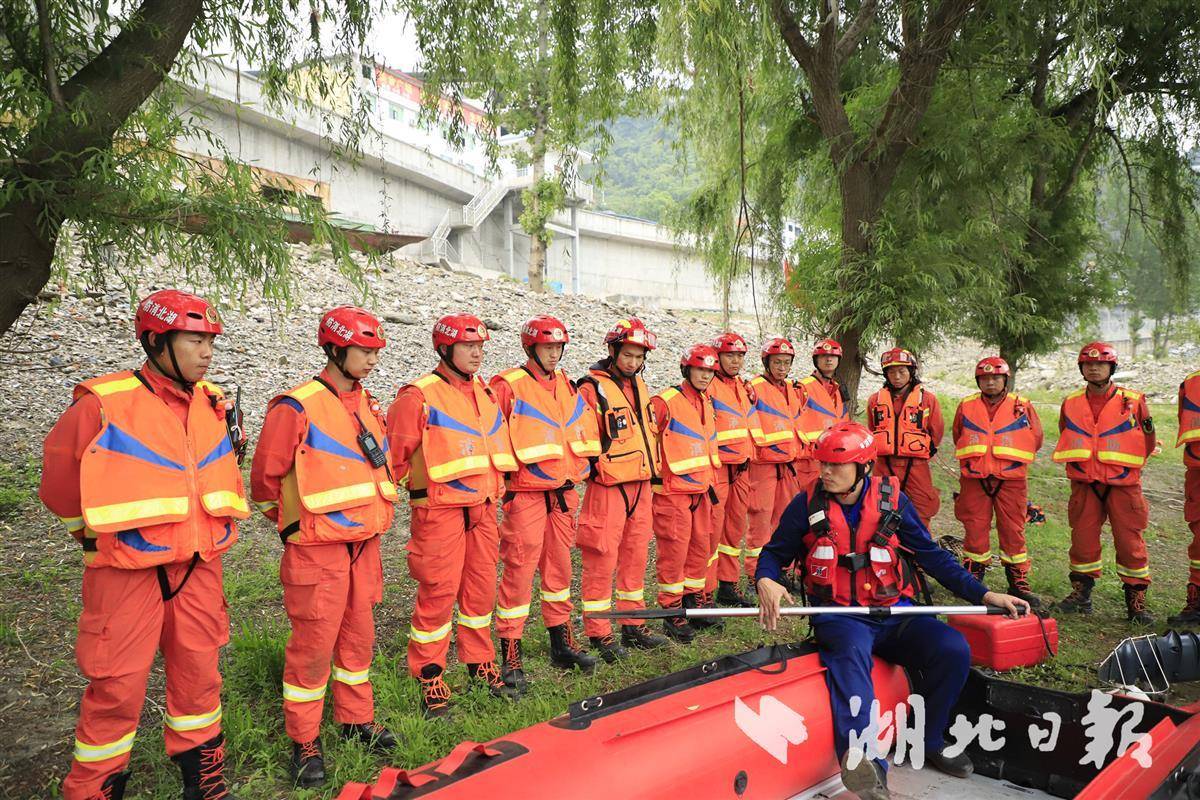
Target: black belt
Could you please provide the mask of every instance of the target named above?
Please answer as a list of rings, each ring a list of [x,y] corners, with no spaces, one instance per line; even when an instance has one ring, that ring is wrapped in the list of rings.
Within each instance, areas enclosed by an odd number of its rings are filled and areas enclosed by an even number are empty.
[[[192,574],[200,558],[200,553],[194,552],[184,575],[178,586],[172,589],[170,585],[166,569],[163,565],[156,566],[156,574],[163,601],[168,602],[174,598],[185,586]]]

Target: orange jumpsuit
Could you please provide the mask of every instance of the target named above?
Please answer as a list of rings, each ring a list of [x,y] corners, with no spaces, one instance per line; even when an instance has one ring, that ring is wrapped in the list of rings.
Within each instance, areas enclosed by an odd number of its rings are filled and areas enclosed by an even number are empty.
[[[499,532],[503,570],[498,592],[496,629],[501,638],[521,638],[530,609],[534,569],[541,575],[540,599],[543,623],[549,629],[569,622],[573,607],[570,597],[572,570],[570,550],[575,540],[575,517],[579,501],[574,485],[585,480],[590,466],[584,456],[600,452],[594,413],[561,372],[548,376],[530,359],[523,369],[512,370],[492,378],[491,390],[509,422],[520,471],[510,476]],[[526,420],[532,420],[528,443],[519,438],[528,435],[519,426]],[[584,427],[558,435],[571,422]],[[518,391],[531,399],[521,401],[514,420]],[[547,458],[543,450],[548,447],[555,448],[556,456]],[[573,398],[580,407],[572,407]]]
[[[944,422],[939,402],[932,392],[917,385],[911,385],[905,390],[897,393],[886,387],[870,399],[867,408],[867,423],[879,442],[881,431],[877,409],[885,400],[890,400],[892,415],[903,436],[904,411],[909,394],[918,390],[922,393],[919,402],[914,401],[915,409],[910,409],[908,416],[919,416],[919,422],[910,423],[924,431],[929,440],[928,455],[909,456],[893,454],[884,455],[882,447],[874,470],[881,476],[897,476],[901,482],[901,490],[909,497],[926,527],[940,509],[940,495],[933,483],[930,462],[944,436]],[[898,439],[896,428],[886,432]]]
[[[1184,491],[1184,517],[1192,532],[1193,538],[1188,548],[1189,562],[1189,582],[1200,586],[1200,371],[1191,374],[1182,382],[1179,390],[1178,409],[1179,429],[1177,446],[1185,446],[1183,460],[1186,468]]]
[[[1027,464],[1031,463],[1044,438],[1040,421],[1032,403],[1016,395],[1002,394],[992,399],[978,393],[962,400],[956,412],[951,431],[961,465],[960,489],[955,499],[955,515],[964,527],[964,554],[968,559],[985,564],[991,560],[990,540],[991,520],[995,516],[1002,563],[1021,573],[1027,572],[1030,565],[1025,540],[1025,526],[1027,518]]]
[[[459,661],[470,664],[494,661],[495,653],[490,631],[496,598],[496,570],[499,554],[496,502],[503,494],[502,464],[497,463],[508,434],[501,411],[494,404],[478,378],[465,382],[441,363],[433,373],[401,389],[387,414],[388,440],[395,479],[408,488],[412,510],[408,556],[408,568],[418,587],[409,633],[407,660],[410,673],[417,677],[427,663],[445,667],[455,604],[458,608],[457,642]],[[462,433],[459,453],[465,462],[486,451],[491,459],[477,474],[434,481],[435,468],[441,475],[449,464],[428,460],[423,448],[430,429]],[[461,394],[461,420],[428,402],[420,385],[426,380],[441,381]],[[503,466],[508,472],[517,468],[509,450]],[[493,410],[499,419],[485,419]],[[442,454],[438,460],[454,457],[450,454]]]
[[[623,398],[609,398],[609,406],[623,405],[631,411],[622,416],[619,431],[608,426],[617,424],[605,418],[595,386],[583,379],[577,383],[580,393],[597,414],[605,456],[617,445],[614,433],[627,438],[629,460],[640,462],[642,469],[630,470],[630,481],[605,483],[594,467],[583,498],[576,535],[582,563],[581,589],[585,635],[595,638],[611,635],[611,621],[588,616],[588,612],[609,611],[613,605],[613,586],[615,573],[617,610],[645,609],[644,585],[649,543],[653,530],[650,476],[657,475],[655,435],[651,425],[648,391],[639,375],[633,379],[616,378],[608,368],[608,358],[590,367],[589,377],[602,373],[620,387]],[[622,624],[641,625],[639,620],[621,620]]]
[[[804,405],[797,423],[799,434],[806,446],[801,457],[797,462],[798,482],[801,486],[806,486],[816,480],[819,470],[819,463],[811,457],[812,449],[822,433],[834,424],[849,419],[849,409],[843,400],[841,387],[837,379],[826,379],[815,369],[810,376],[801,379],[797,383],[804,396]]]
[[[72,767],[61,788],[64,800],[79,800],[95,795],[107,776],[126,769],[142,710],[149,674],[157,652],[162,652],[166,677],[165,743],[167,755],[177,755],[213,739],[221,730],[219,650],[229,639],[229,621],[223,589],[221,555],[237,540],[236,520],[222,520],[213,530],[213,538],[197,538],[197,547],[164,548],[152,533],[156,525],[122,531],[114,537],[98,534],[84,524],[84,504],[81,498],[81,462],[102,429],[101,403],[95,394],[85,393],[65,411],[45,440],[40,498],[84,546],[85,565],[76,651],[77,664],[89,682],[80,705]],[[193,397],[145,364],[139,372],[154,395],[186,428]],[[137,459],[156,458],[140,439],[146,436],[133,424],[111,446]],[[149,557],[161,564],[133,569],[126,561],[131,557]],[[189,502],[194,518],[203,516],[195,488]]]
[[[270,404],[251,468],[251,498],[277,526],[285,543],[280,568],[284,604],[292,629],[285,651],[283,686],[285,726],[289,738],[302,743],[317,739],[332,662],[334,719],[343,725],[374,722],[373,688],[369,677],[375,638],[373,606],[381,601],[383,588],[379,537],[392,525],[394,486],[389,500],[374,495],[368,502],[322,515],[328,522],[319,534],[310,533],[299,517],[314,514],[298,502],[281,511],[297,493],[294,472],[301,447],[337,449],[336,458],[361,458],[352,441],[330,444],[319,439],[333,428],[323,420],[309,420],[301,403],[289,395],[282,395]],[[378,408],[357,382],[349,392],[337,391],[335,414],[345,413],[346,437],[362,432],[356,414],[382,445],[382,425],[376,415]],[[332,387],[332,378],[327,369],[319,377]],[[377,477],[391,482],[386,473]],[[328,393],[322,386],[316,394]]]
[[[716,412],[719,450],[722,466],[718,469],[715,489],[718,501],[713,505],[712,530],[718,539],[716,563],[709,568],[705,589],[708,593],[714,591],[718,581],[734,583],[739,582],[741,570],[742,543],[747,534],[747,516],[750,494],[749,458],[754,448],[749,433],[754,421],[754,399],[747,382],[739,377],[729,377],[718,370],[708,391]]]
[[[1152,421],[1143,394],[1110,384],[1106,391],[1097,394],[1085,388],[1074,392],[1064,400],[1059,420],[1060,438],[1052,459],[1064,464],[1071,483],[1068,518],[1072,531],[1072,544],[1069,554],[1071,572],[1097,578],[1102,572],[1100,532],[1106,518],[1111,524],[1116,550],[1117,573],[1124,583],[1137,586],[1151,583],[1147,552],[1143,534],[1148,524],[1148,506],[1142,492],[1140,480],[1141,467],[1156,445]]]
[[[662,475],[653,492],[653,528],[657,545],[656,571],[659,588],[657,600],[661,607],[678,606],[685,594],[704,595],[709,567],[715,559],[720,536],[712,528],[712,506],[717,498],[714,485],[720,467],[714,411],[711,401],[685,380],[678,388],[668,389],[651,399],[657,429]],[[680,412],[689,414],[687,419],[680,419]]]
[[[764,375],[755,377],[750,383],[756,397],[755,409],[756,421],[752,434],[754,449],[749,470],[750,498],[748,510],[748,538],[745,553],[745,570],[753,583],[759,554],[770,539],[784,510],[801,487],[797,463],[803,456],[805,445],[800,437],[798,422],[806,400],[803,391],[790,381],[778,383]]]

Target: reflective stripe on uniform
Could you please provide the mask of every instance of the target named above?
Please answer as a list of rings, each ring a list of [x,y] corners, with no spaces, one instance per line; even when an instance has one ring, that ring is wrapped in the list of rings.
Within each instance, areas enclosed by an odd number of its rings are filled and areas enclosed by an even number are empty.
[[[955,453],[955,457],[960,459],[974,455],[982,455],[987,453],[988,448],[986,444],[979,444],[966,446],[956,449]]]
[[[716,562],[718,558],[719,553],[715,550],[710,557],[707,562],[707,566],[710,566]]]
[[[376,484],[372,482],[365,482],[337,488],[302,496],[301,499],[306,508],[313,509],[324,508],[344,502],[368,498],[374,496],[376,492]]]
[[[1070,570],[1074,572],[1081,572],[1081,573],[1101,570],[1102,566],[1102,562],[1098,561],[1097,562],[1083,563],[1070,563],[1069,566]]]
[[[584,599],[582,603],[584,612],[600,612],[610,610],[612,605],[612,596],[596,600],[588,600]]]
[[[570,586],[560,591],[549,592],[544,589],[540,590],[540,597],[543,602],[564,602],[570,599]]]
[[[254,504],[259,511],[265,513],[278,507],[278,503],[275,501],[256,502]]]
[[[430,479],[437,482],[442,482],[450,475],[470,470],[485,469],[489,468],[489,458],[485,455],[474,455],[457,459],[439,465],[428,467],[427,471]]]
[[[1002,563],[1011,564],[1017,564],[1026,563],[1028,560],[1028,556],[1027,552],[1021,552],[1021,553],[1009,555],[1002,552],[1000,558]]]
[[[419,630],[410,625],[410,639],[425,644],[441,640],[449,634],[452,626],[449,621],[443,625],[435,629],[428,631]]]
[[[370,669],[369,667],[359,671],[353,671],[341,668],[335,664],[332,670],[332,676],[334,680],[347,685],[359,685],[368,682]]]
[[[126,754],[131,751],[136,733],[136,729],[117,740],[103,744],[94,745],[85,743],[75,738],[74,759],[82,762],[98,762]]]
[[[744,552],[747,557],[757,558],[761,553],[763,547],[760,547],[754,548],[746,548]]]
[[[1189,565],[1191,569],[1200,570],[1200,560],[1190,560]]]
[[[486,628],[491,624],[493,614],[489,612],[483,615],[469,615],[463,614],[460,609],[458,616],[458,624],[473,629],[481,629]]]
[[[69,532],[74,533],[82,530],[85,527],[82,515],[77,517],[59,517],[59,519]]]
[[[742,552],[740,548],[722,543],[718,545],[718,553],[736,558],[740,556]]]
[[[91,387],[91,390],[100,396],[105,396],[135,389],[141,386],[141,382],[135,375],[130,377],[96,384]]]
[[[136,520],[142,520],[160,516],[187,516],[189,509],[189,498],[185,497],[155,498],[120,503],[83,509],[88,524],[95,528]]]
[[[1140,467],[1144,465],[1146,461],[1145,457],[1114,451],[1102,451],[1097,454],[1097,459],[1102,463],[1109,463],[1126,464],[1132,466]]]
[[[1078,459],[1081,460],[1086,460],[1091,458],[1092,452],[1090,449],[1077,449],[1057,451],[1052,454],[1052,460],[1056,462],[1060,462]]]
[[[514,607],[497,607],[496,612],[496,616],[501,619],[517,619],[529,616],[530,607],[529,603]]]
[[[231,508],[237,511],[248,513],[249,509],[246,499],[233,490],[219,490],[204,494],[201,499],[206,508],[214,509],[221,508]]]
[[[717,441],[721,442],[738,439],[747,438],[750,434],[749,428],[730,428],[732,429],[721,430],[717,432]]]
[[[661,593],[677,594],[682,593],[684,588],[684,582],[676,582],[678,583],[659,584],[659,589]]]
[[[992,555],[990,550],[983,553],[973,553],[964,549],[963,553],[965,557],[975,562],[980,563],[990,562]]]
[[[1025,460],[1032,462],[1035,458],[1036,454],[1029,451],[1021,450],[1017,448],[1002,446],[998,446],[993,447],[993,454],[1002,457],[1006,456],[1020,460]]]
[[[636,588],[638,589],[626,591],[618,589],[616,595],[617,600],[631,602],[639,602],[644,601],[644,587]]]
[[[686,589],[703,589],[706,581],[702,576],[701,578],[685,578],[682,585]],[[675,586],[679,584],[671,584],[671,586]]]
[[[1127,567],[1117,564],[1116,571],[1119,576],[1134,578],[1148,578],[1150,574],[1149,566],[1138,568],[1133,568]]]
[[[323,685],[317,688],[310,689],[290,684],[285,681],[283,683],[283,697],[285,701],[296,702],[302,703],[322,700],[325,697],[327,686]]]
[[[222,708],[219,703],[215,709],[204,714],[174,716],[170,714],[164,714],[164,720],[167,727],[178,732],[192,731],[204,728],[219,722],[222,717]]]
[[[549,443],[526,448],[516,449],[515,453],[523,462],[528,463],[545,456],[554,457],[561,457],[563,454],[563,448],[560,444],[554,443]]]

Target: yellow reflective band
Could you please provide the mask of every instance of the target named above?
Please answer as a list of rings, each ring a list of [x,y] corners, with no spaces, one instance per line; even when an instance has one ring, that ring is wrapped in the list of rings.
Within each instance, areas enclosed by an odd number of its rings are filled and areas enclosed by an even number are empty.
[[[516,449],[516,454],[518,458],[527,463],[535,459],[542,457],[561,457],[563,454],[563,449],[560,444],[552,443],[525,448]]]
[[[369,667],[360,671],[353,671],[344,669],[339,667],[335,664],[332,671],[332,676],[334,680],[347,685],[359,685],[368,682],[369,678]]]
[[[188,497],[171,497],[134,501],[84,509],[84,516],[89,526],[94,528],[162,516],[177,516],[186,517],[190,506]]]
[[[295,399],[303,400],[321,391],[325,387],[317,381],[311,381],[293,390],[289,395]]]
[[[1196,569],[1200,570],[1200,560],[1190,560],[1189,565],[1191,569]]]
[[[559,591],[549,592],[544,589],[540,590],[540,597],[543,602],[564,602],[570,600],[570,589],[569,587]]]
[[[474,629],[482,629],[486,628],[491,624],[493,616],[491,612],[481,615],[475,616],[463,614],[460,609],[457,620],[459,625]]]
[[[231,490],[219,490],[204,494],[201,499],[206,509],[212,510],[224,508],[228,508],[245,513],[249,513],[249,507],[244,497]]]
[[[428,468],[428,475],[430,479],[439,482],[445,482],[452,475],[478,470],[486,470],[490,464],[487,455],[473,455],[467,457],[456,459],[446,463]]]
[[[1069,569],[1074,572],[1086,572],[1097,571],[1102,568],[1102,562],[1098,561],[1097,562],[1085,563],[1069,563]]]
[[[450,621],[438,628],[430,631],[423,631],[415,628],[410,625],[410,631],[409,638],[423,644],[426,644],[441,640],[449,634],[452,626]]]
[[[819,430],[809,431],[797,431],[797,435],[803,440],[810,443],[816,441],[824,433],[825,429],[823,428]]]
[[[706,581],[702,576],[701,578],[686,578],[683,582],[683,587],[686,589],[703,589]]]
[[[1190,430],[1180,432],[1177,441],[1177,446],[1195,441],[1200,440],[1200,428],[1194,428]]]
[[[366,482],[301,496],[301,499],[306,508],[317,510],[345,502],[373,497],[376,492],[376,485],[372,482]]]
[[[773,433],[767,434],[763,433],[760,429],[760,438],[767,444],[790,439],[793,435],[794,431],[790,430],[777,431]]]
[[[707,566],[710,566],[716,562],[718,558],[719,553],[715,550],[710,557],[707,562]]]
[[[990,561],[992,556],[990,550],[984,553],[974,553],[964,550],[963,552],[966,557],[971,560],[978,563],[985,563]]]
[[[267,501],[261,502],[255,501],[255,505],[258,510],[265,513],[278,507],[278,503],[275,501]]]
[[[1052,455],[1052,460],[1056,462],[1060,462],[1076,460],[1086,460],[1091,458],[1093,452],[1089,449],[1073,449],[1071,450],[1055,451]]]
[[[971,445],[956,449],[955,453],[955,457],[961,459],[969,456],[986,454],[987,450],[988,450],[987,445],[981,444],[979,445]]]
[[[522,369],[518,369],[516,370],[510,370],[500,375],[500,377],[510,384],[515,384],[529,375]]]
[[[137,729],[113,742],[97,745],[86,744],[77,738],[75,738],[74,759],[86,763],[102,761],[128,753],[132,748]]]
[[[993,454],[999,457],[1007,457],[1024,462],[1032,462],[1035,457],[1035,453],[1005,446],[995,446],[993,449]]]
[[[672,462],[668,462],[670,469],[677,474],[684,474],[704,467],[710,465],[711,461],[709,456],[705,455]]]
[[[756,558],[760,555],[763,548],[762,546],[755,548],[747,548],[744,552],[747,557],[751,557]]]
[[[675,397],[680,395],[679,391],[673,388],[668,388],[661,393],[660,396],[661,399],[668,402]]]
[[[740,556],[742,552],[740,548],[730,546],[722,543],[718,545],[718,553],[736,558]]]
[[[1110,463],[1125,464],[1139,467],[1144,465],[1146,461],[1145,456],[1138,456],[1115,451],[1100,451],[1097,455],[1097,459],[1103,463]]]
[[[572,451],[577,455],[583,457],[598,455],[601,451],[601,444],[599,440],[593,439],[573,441],[570,444]]]
[[[502,619],[517,619],[527,617],[529,613],[530,607],[529,603],[523,605],[509,608],[501,607],[497,607],[496,616]]]
[[[1028,555],[1025,551],[1017,554],[1009,555],[1002,553],[1000,557],[1002,563],[1011,564],[1017,564],[1026,563],[1028,560]]]
[[[104,382],[91,387],[92,391],[101,396],[107,396],[113,394],[132,390],[138,388],[142,383],[135,375],[127,378]]]
[[[59,519],[69,532],[74,533],[80,531],[85,527],[83,517],[79,516],[80,517],[59,517]]]
[[[308,689],[290,684],[285,681],[283,683],[283,697],[285,701],[304,703],[322,700],[325,696],[327,687],[323,685],[318,688]]]
[[[674,594],[679,594],[683,592],[684,582],[677,582],[679,583],[659,584],[659,588],[660,592]]]
[[[516,471],[517,464],[514,458],[506,453],[494,453],[492,456],[492,462],[496,468],[502,471]]]
[[[1130,568],[1117,564],[1116,571],[1119,576],[1135,578],[1147,578],[1151,574],[1148,566],[1140,568]]]
[[[168,714],[164,714],[164,720],[167,727],[178,732],[192,731],[201,729],[219,722],[222,717],[222,709],[219,703],[216,708],[208,713],[196,715],[185,715],[175,716]]]
[[[610,610],[612,605],[612,598],[610,597],[598,600],[583,600],[583,610],[586,612],[598,612]]]
[[[732,429],[722,430],[717,432],[717,441],[720,442],[740,439],[744,439],[750,435],[750,430],[747,428],[730,428]]]
[[[638,589],[626,591],[618,589],[616,592],[616,598],[621,601],[637,602],[644,600],[644,587],[639,587]]]

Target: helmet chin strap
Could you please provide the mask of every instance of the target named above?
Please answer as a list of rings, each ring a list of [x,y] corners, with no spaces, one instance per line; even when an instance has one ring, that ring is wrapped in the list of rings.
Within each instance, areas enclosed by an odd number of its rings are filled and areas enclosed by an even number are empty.
[[[611,370],[620,376],[626,379],[631,379],[639,374],[645,367],[645,361],[640,365],[638,369],[631,373],[627,373],[618,366],[618,357],[620,350],[620,344],[609,344],[610,354],[609,358]]]
[[[172,380],[185,392],[191,394],[194,389],[194,383],[183,378],[173,347],[173,336],[169,332],[164,334],[166,347],[174,372],[168,372],[150,352],[147,347],[146,354],[148,359],[159,373]]]
[[[452,359],[453,351],[453,345],[443,345],[438,350],[439,356],[441,360],[449,369],[463,380],[469,382],[472,376],[462,371],[455,366]]]
[[[545,377],[549,377],[552,373],[552,371],[547,369],[537,352],[536,345],[526,348],[525,350],[527,357],[534,362]],[[564,346],[564,355],[565,353],[565,344]]]

